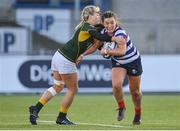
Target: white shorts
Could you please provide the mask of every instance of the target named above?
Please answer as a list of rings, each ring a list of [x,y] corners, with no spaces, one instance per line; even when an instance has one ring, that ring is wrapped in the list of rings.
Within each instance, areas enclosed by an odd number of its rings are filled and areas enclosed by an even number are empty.
[[[77,69],[76,64],[72,62],[67,59],[61,54],[57,51],[56,52],[53,57],[51,63],[51,70],[54,71],[58,71],[60,75],[61,74],[66,74],[77,73]]]

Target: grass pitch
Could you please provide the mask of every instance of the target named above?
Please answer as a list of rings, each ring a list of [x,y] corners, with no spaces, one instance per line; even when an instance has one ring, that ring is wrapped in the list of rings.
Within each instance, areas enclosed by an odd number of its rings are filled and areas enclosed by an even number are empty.
[[[39,115],[40,116],[39,120],[38,125],[30,125],[28,118],[29,117],[28,108],[31,105],[36,103],[40,95],[0,95],[0,130],[147,130],[166,130],[175,129],[180,130],[180,94],[174,95],[143,95],[142,106],[142,124],[138,126],[133,126],[132,122],[134,114],[133,106],[130,95],[125,95],[126,108],[126,117],[121,123],[116,120],[117,111],[115,110],[117,107],[114,99],[112,95],[108,94],[104,95],[84,95],[78,94],[75,98],[74,102],[71,107],[69,111],[69,118],[74,122],[79,124],[72,126],[66,126],[56,125],[55,122],[58,113],[60,100],[62,99],[62,95],[58,95],[47,104],[42,110]]]

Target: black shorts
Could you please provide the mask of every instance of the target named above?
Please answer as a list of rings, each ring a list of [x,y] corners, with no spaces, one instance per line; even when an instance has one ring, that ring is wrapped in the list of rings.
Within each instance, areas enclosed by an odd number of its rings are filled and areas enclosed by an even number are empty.
[[[127,71],[127,75],[130,76],[140,76],[141,75],[143,71],[141,62],[141,58],[140,57],[134,61],[130,63],[125,64],[121,64],[116,61],[112,59],[111,62],[112,60],[112,68],[120,67],[126,69]]]

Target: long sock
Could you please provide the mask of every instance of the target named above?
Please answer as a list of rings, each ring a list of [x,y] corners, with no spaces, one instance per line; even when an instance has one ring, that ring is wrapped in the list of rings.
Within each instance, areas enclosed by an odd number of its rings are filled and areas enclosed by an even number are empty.
[[[139,107],[135,107],[135,114],[137,115],[141,115],[141,108]]]
[[[40,99],[36,105],[37,113],[41,112],[40,111],[46,103],[46,101],[42,99]]]
[[[67,113],[68,109],[61,106],[60,108],[60,112],[65,113]]]
[[[61,118],[62,118],[66,117],[67,113],[59,112],[59,113],[58,117]]]
[[[122,100],[118,102],[118,107],[121,108],[125,108],[125,104],[124,100]]]
[[[66,117],[68,109],[61,106],[60,109],[58,117],[64,118],[65,117]]]

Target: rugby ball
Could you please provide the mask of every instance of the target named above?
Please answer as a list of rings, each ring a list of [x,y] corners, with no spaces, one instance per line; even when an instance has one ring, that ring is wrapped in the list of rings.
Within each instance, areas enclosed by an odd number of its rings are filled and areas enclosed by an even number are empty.
[[[109,50],[113,50],[115,47],[116,46],[115,42],[104,42],[103,45],[102,49],[103,48]],[[104,58],[108,59],[112,56],[109,55],[103,55]]]

